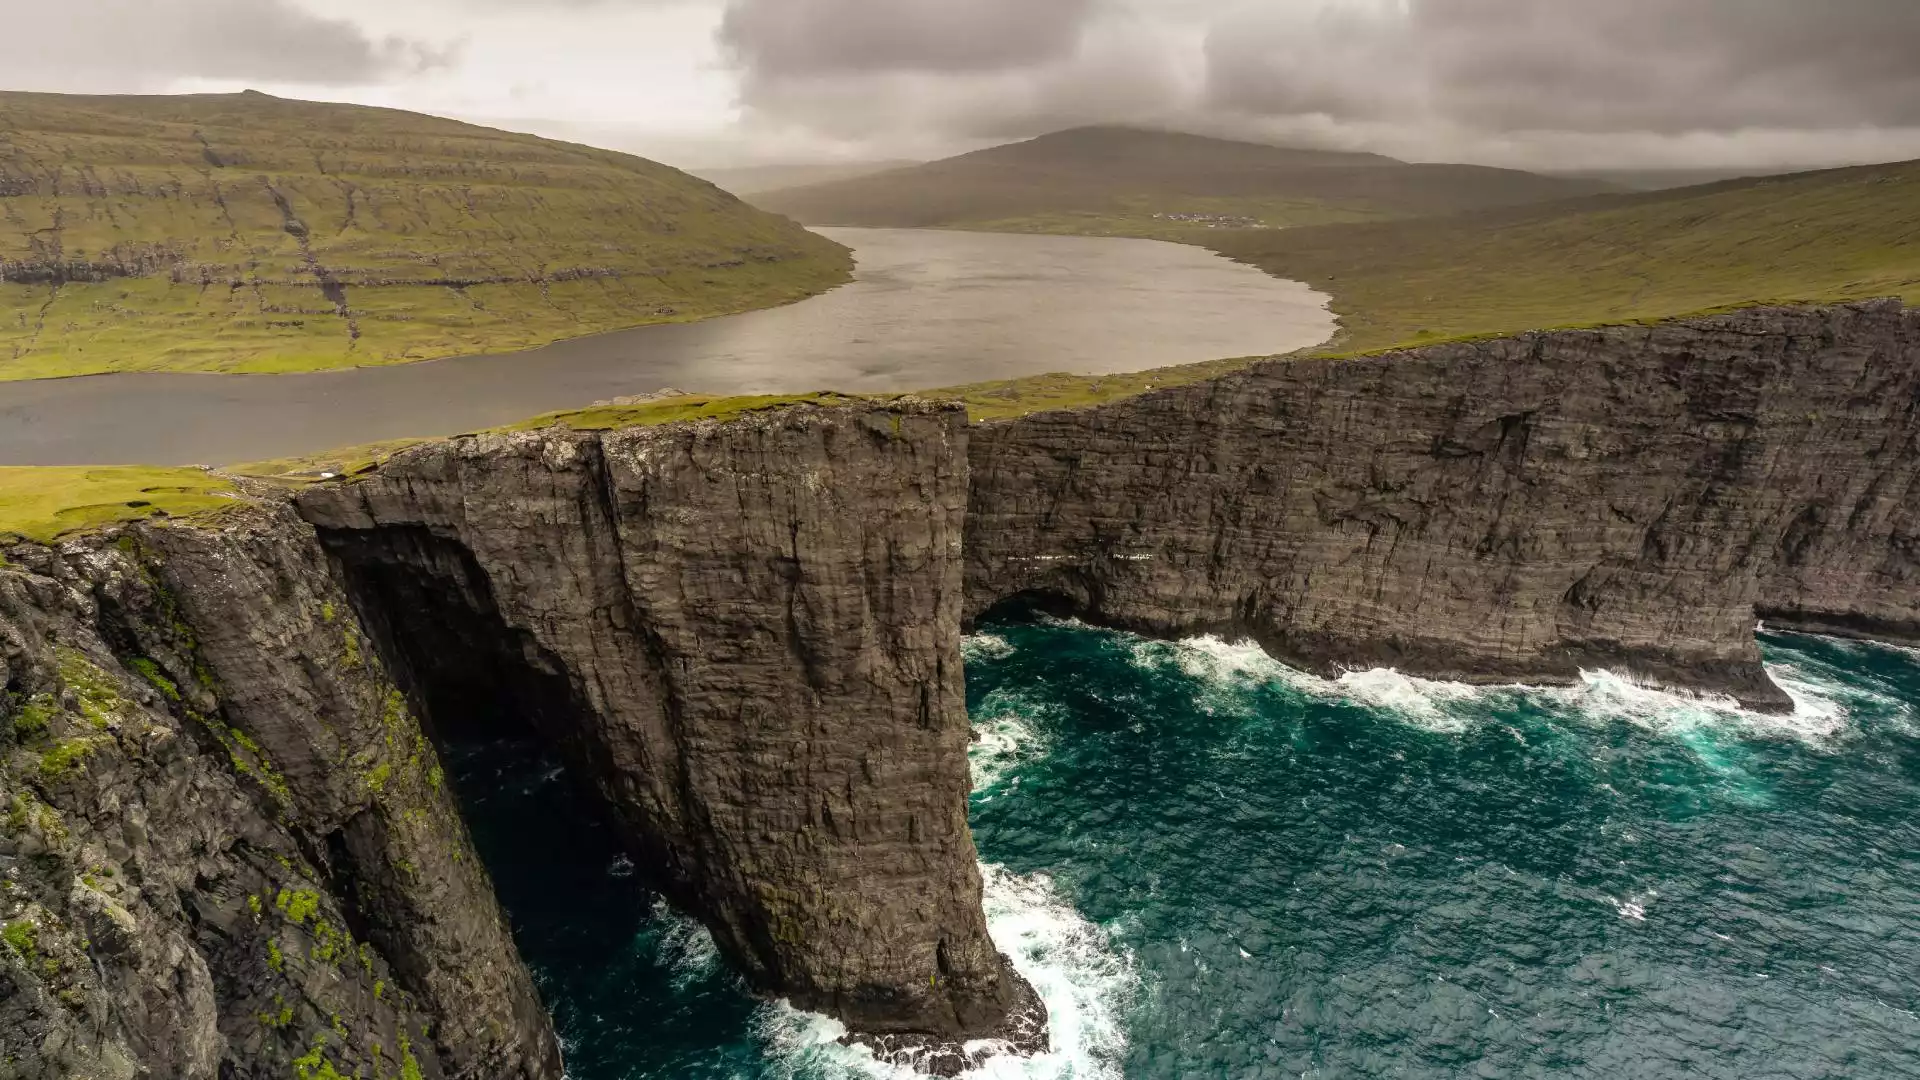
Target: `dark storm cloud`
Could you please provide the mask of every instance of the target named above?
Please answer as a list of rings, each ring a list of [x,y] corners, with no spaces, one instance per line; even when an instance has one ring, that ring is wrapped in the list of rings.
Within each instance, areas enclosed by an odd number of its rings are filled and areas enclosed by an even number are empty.
[[[1920,3],[1910,0],[1412,0],[1408,4],[1302,13],[1272,6],[1217,23],[1208,44],[1211,105],[1263,115],[1325,114],[1340,120],[1436,120],[1489,131],[1666,132],[1920,125]]]
[[[908,71],[955,73],[1011,70],[1043,63],[1072,52],[1096,0],[736,0],[728,5],[720,35],[722,44],[753,78],[777,78]]]
[[[1635,160],[1681,163],[1742,157],[1731,138],[1768,157],[1828,163],[1912,152],[1920,138],[1920,0],[989,0],[726,0],[722,45],[741,75],[740,99],[750,118],[762,125],[884,145],[910,139],[1017,137],[1078,123],[1136,121],[1434,157],[1478,155],[1545,167],[1565,155],[1611,160],[1609,145]]]
[[[346,85],[371,82],[444,63],[448,57],[418,43],[395,39],[375,40],[351,22],[315,15],[281,0],[64,0],[54,3],[23,4],[6,16],[6,32],[0,35],[0,76],[7,88],[94,91],[146,89],[185,77],[249,79]]]

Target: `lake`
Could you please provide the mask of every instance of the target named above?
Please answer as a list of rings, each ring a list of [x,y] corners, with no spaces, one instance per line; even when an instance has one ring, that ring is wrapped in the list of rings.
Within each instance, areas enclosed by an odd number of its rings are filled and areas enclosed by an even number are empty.
[[[126,374],[0,384],[0,464],[220,464],[283,457],[396,438],[450,435],[668,387],[695,393],[898,392],[1060,371],[1104,375],[1235,356],[1283,353],[1324,342],[1336,328],[1323,294],[1191,246],[1145,240],[881,229],[822,229],[857,252],[856,280],[833,292],[785,307],[686,324],[657,325],[575,339],[528,351],[299,375]]]

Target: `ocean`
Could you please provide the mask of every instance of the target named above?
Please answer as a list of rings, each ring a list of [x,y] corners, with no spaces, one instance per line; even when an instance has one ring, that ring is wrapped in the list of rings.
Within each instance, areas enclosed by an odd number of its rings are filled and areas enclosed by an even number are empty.
[[[1920,1077],[1920,653],[1877,645],[1762,632],[1769,669],[1798,705],[1791,716],[1764,716],[1591,671],[1575,688],[1476,688],[1374,671],[1325,680],[1272,661],[1256,648],[1206,638],[1165,644],[1060,620],[994,623],[966,641],[968,703],[976,733],[972,811],[993,937],[1050,1004],[1055,1051],[1035,1060],[995,1059],[974,1075],[997,1078],[1566,1077]],[[699,926],[652,896],[557,764],[524,742],[453,746],[448,759],[476,838],[565,1043],[571,1080],[835,1080],[902,1075],[839,1043],[833,1021],[749,998]]]

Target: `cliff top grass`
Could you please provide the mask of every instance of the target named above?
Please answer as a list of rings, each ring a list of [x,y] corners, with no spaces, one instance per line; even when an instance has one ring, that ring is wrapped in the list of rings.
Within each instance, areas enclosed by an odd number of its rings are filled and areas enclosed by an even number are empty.
[[[70,534],[152,517],[199,518],[235,505],[240,494],[231,481],[198,469],[131,467],[0,467],[0,541],[17,538],[46,544]]]
[[[308,371],[528,348],[561,339],[656,322],[687,320],[799,300],[848,280],[852,259],[843,248],[686,174],[637,157],[394,110],[282,100],[257,93],[123,98],[0,92],[0,380],[121,371]]]
[[[628,405],[599,405],[585,409],[551,413],[492,430],[503,431],[525,431],[561,425],[579,431],[602,431],[628,427],[653,426],[693,420],[732,420],[751,413],[803,404],[825,406],[846,405],[875,398],[831,392],[818,392],[806,394],[721,396],[701,395],[674,395]]]

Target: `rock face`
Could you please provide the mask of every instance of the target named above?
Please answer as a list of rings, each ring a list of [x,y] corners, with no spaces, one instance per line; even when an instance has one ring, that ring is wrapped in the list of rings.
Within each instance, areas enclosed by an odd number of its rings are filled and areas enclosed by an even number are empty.
[[[1082,412],[1043,414],[974,428],[966,548],[968,617],[1015,596],[1156,636],[1220,633],[1252,638],[1277,657],[1319,668],[1385,665],[1420,674],[1473,681],[1572,680],[1583,666],[1621,668],[1678,686],[1730,693],[1751,706],[1780,710],[1791,702],[1765,675],[1752,633],[1756,612],[1789,625],[1911,638],[1920,634],[1920,522],[1916,517],[1916,436],[1920,434],[1920,314],[1887,302],[1822,309],[1767,309],[1652,327],[1545,333],[1354,360],[1269,361],[1228,376]]]
[[[311,530],[285,504],[235,511],[217,528],[144,526],[51,549],[19,546],[0,569],[0,804],[0,1045],[9,1078],[199,1078],[361,1076],[560,1080],[558,1046],[443,782],[436,755],[364,638]]]
[[[468,724],[530,722],[600,792],[644,871],[685,910],[703,919],[726,958],[759,990],[838,1017],[892,1049],[989,1037],[1044,1044],[1044,1010],[988,938],[967,812],[969,732],[959,654],[966,419],[959,407],[904,404],[883,408],[792,408],[737,420],[596,433],[562,430],[470,437],[408,453],[363,481],[314,489],[298,499],[402,680],[442,734]]]

